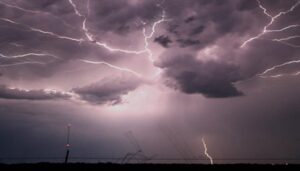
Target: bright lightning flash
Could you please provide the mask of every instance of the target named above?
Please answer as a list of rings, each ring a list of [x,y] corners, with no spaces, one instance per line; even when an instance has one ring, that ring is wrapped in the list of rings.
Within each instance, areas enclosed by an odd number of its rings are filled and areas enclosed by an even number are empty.
[[[269,77],[273,78],[277,78],[287,75],[285,74],[280,74],[269,76],[264,76],[268,73],[277,69],[288,65],[300,63],[300,60],[292,60],[294,61],[290,61],[277,65],[276,65],[272,67],[267,69],[263,72],[257,75],[260,76],[258,77],[265,78]],[[294,76],[298,76],[300,73],[300,71],[292,74],[290,74],[288,75]]]
[[[209,160],[210,160],[210,164],[213,165],[214,163],[213,164],[213,159],[208,153],[208,151],[206,143],[204,137],[202,137],[202,142],[204,149],[204,153]]]
[[[76,15],[80,17],[83,17],[82,27],[82,31],[83,31],[88,41],[92,42],[93,43],[112,52],[119,52],[129,54],[137,54],[135,55],[146,53],[148,54],[148,58],[151,63],[154,61],[153,58],[153,54],[151,50],[150,48],[149,50],[149,39],[151,39],[155,33],[155,30],[157,26],[161,23],[165,21],[165,12],[163,9],[161,19],[155,22],[152,26],[151,32],[148,34],[146,34],[146,28],[143,29],[144,41],[144,49],[135,51],[133,50],[128,50],[110,47],[110,46],[103,42],[100,42],[94,39],[95,35],[89,32],[89,30],[87,26],[87,17],[79,12],[76,5],[73,1],[74,0],[69,0],[69,2],[72,6],[74,10]],[[126,68],[122,68],[102,61],[103,62],[99,62],[84,60],[80,60],[86,63],[95,64],[104,64],[112,68],[123,71],[129,72],[135,75],[140,77],[142,75],[132,70]],[[90,11],[89,6],[89,0],[87,6],[87,11],[89,12]]]
[[[241,46],[240,47],[242,48],[246,46],[249,43],[255,40],[260,38],[264,35],[268,33],[279,32],[281,32],[292,28],[299,27],[300,27],[300,25],[298,24],[290,25],[280,29],[274,30],[267,29],[277,20],[277,19],[283,15],[285,15],[293,11],[294,11],[294,9],[300,5],[300,1],[298,1],[289,9],[288,10],[279,12],[277,15],[273,16],[267,12],[267,9],[261,4],[260,0],[257,0],[259,7],[260,8],[262,9],[264,14],[270,18],[270,22],[266,25],[264,27],[262,32],[255,36],[243,42]],[[289,40],[294,38],[298,38],[300,36],[291,36],[287,38],[277,39],[273,39],[273,41],[281,42],[285,40]]]
[[[118,52],[122,53],[140,55],[138,54],[148,53],[148,58],[151,63],[153,62],[153,54],[149,46],[149,40],[154,36],[157,26],[162,22],[166,21],[165,16],[165,12],[163,9],[161,18],[152,25],[151,33],[146,34],[146,28],[143,29],[144,41],[144,49],[140,50],[131,50],[116,48],[110,46],[104,42],[100,42],[94,39],[96,36],[92,34],[89,30],[87,26],[87,17],[81,13],[78,9],[76,4],[72,0],[68,0],[74,11],[77,16],[83,19],[81,31],[82,30],[86,38],[76,38],[60,35],[50,31],[47,31],[17,22],[7,18],[0,18],[0,20],[16,25],[19,25],[31,31],[61,39],[67,40],[79,43],[86,42],[90,42],[111,52]],[[117,70],[129,72],[137,76],[141,76],[141,74],[126,68],[122,68],[105,62],[98,62],[92,61],[82,60],[83,62],[93,64],[103,64]],[[35,13],[39,14],[42,11],[36,11],[23,8],[18,6],[5,3],[0,0],[0,4],[1,4],[7,7],[12,8],[26,12],[31,13]],[[39,56],[46,56],[46,54],[39,54],[29,53],[25,54],[13,56],[10,58],[25,57],[30,55]],[[90,10],[90,4],[89,0],[87,2],[87,10],[89,16]],[[15,65],[26,64],[31,62],[22,62]],[[0,57],[8,57],[2,54],[1,53]],[[47,55],[53,57],[56,55]],[[14,65],[16,64],[9,64]],[[39,62],[34,62],[37,63]]]

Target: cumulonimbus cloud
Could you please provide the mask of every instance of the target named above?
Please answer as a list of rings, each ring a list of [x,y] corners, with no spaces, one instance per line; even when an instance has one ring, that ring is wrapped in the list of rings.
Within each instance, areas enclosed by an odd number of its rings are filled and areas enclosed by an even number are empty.
[[[200,93],[207,97],[224,97],[239,96],[243,94],[236,89],[233,83],[241,79],[238,68],[237,66],[230,64],[219,63],[218,61],[204,61],[198,60],[190,54],[174,54],[170,56],[165,56],[160,59],[160,61],[157,61],[156,65],[164,70],[164,76],[166,79],[166,85],[173,88],[178,89],[187,94]]]

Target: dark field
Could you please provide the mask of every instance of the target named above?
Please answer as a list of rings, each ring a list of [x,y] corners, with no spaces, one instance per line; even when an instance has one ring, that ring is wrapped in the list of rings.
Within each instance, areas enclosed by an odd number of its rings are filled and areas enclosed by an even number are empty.
[[[274,165],[242,164],[234,164],[224,165],[220,164],[214,165],[187,164],[108,164],[110,163],[104,164],[101,163],[97,164],[90,164],[78,163],[66,164],[44,163],[39,163],[35,164],[0,164],[0,171],[13,170],[37,170],[41,171],[54,170],[85,170],[83,171],[90,170],[147,170],[208,170],[231,169],[264,169],[262,170],[271,169],[295,169],[300,170],[300,165]]]

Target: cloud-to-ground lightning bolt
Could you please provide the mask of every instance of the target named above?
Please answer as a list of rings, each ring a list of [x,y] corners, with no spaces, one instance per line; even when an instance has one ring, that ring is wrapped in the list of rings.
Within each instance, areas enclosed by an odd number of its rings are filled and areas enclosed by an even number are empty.
[[[204,137],[202,137],[201,141],[202,139],[202,143],[204,148],[204,153],[209,160],[210,160],[210,164],[214,165],[213,164],[215,163],[213,163],[213,159],[208,153],[208,151],[206,143]]]
[[[266,25],[264,27],[262,32],[255,36],[243,42],[241,46],[240,46],[241,48],[245,46],[250,42],[252,41],[260,38],[267,33],[278,32],[280,32],[291,28],[298,27],[300,26],[300,25],[296,24],[294,25],[290,25],[281,29],[273,30],[269,30],[268,27],[272,25],[276,20],[277,19],[281,16],[289,13],[293,11],[294,11],[295,8],[299,6],[300,2],[299,0],[289,9],[288,10],[279,12],[277,15],[273,16],[267,12],[267,9],[261,4],[260,0],[257,0],[259,7],[260,8],[262,9],[264,14],[270,18],[270,22]]]
[[[276,65],[272,67],[267,69],[263,72],[257,75],[260,76],[258,77],[265,78],[269,77],[276,78],[281,77],[286,75],[288,74],[278,74],[270,76],[264,76],[268,73],[277,69],[288,65],[300,63],[300,60],[292,60],[294,61],[290,61],[277,65]],[[289,74],[288,75],[296,76],[300,74],[300,72],[296,72],[297,73]]]
[[[100,61],[83,60],[79,60],[82,62],[90,64],[98,64],[98,65],[100,64],[105,65],[109,67],[120,71],[127,72],[128,72],[138,77],[140,77],[143,75],[139,74],[139,73],[127,68],[123,68],[115,65],[113,65],[109,63],[102,61],[98,62]]]

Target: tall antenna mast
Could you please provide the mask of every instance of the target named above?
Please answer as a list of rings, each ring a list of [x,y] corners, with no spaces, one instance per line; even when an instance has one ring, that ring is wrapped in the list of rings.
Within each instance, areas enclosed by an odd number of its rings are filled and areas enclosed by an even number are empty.
[[[67,163],[68,162],[70,147],[70,138],[71,124],[68,124],[67,127],[67,142],[65,146],[66,148],[66,154],[64,163]]]

